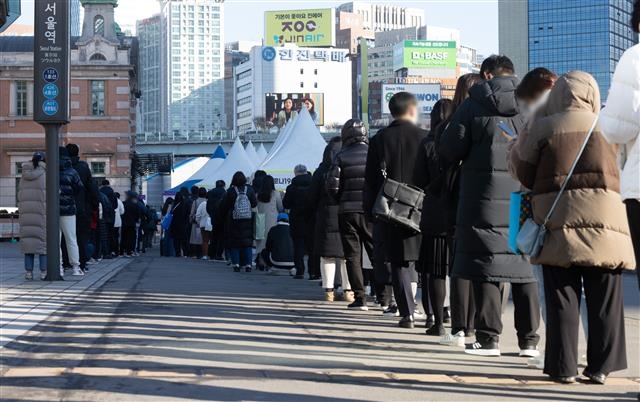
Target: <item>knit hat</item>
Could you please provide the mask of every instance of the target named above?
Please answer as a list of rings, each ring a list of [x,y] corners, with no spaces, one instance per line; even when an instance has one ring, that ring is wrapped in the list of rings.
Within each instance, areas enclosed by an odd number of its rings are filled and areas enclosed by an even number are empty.
[[[285,222],[289,222],[289,216],[288,214],[283,212],[284,213],[279,213],[277,217],[277,221],[279,222],[281,221]]]

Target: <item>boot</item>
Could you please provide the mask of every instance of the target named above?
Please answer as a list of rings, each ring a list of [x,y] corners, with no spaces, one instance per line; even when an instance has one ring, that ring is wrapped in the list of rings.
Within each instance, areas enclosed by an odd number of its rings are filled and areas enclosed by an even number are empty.
[[[335,296],[334,291],[332,290],[329,290],[325,291],[325,301],[328,302],[334,302]]]

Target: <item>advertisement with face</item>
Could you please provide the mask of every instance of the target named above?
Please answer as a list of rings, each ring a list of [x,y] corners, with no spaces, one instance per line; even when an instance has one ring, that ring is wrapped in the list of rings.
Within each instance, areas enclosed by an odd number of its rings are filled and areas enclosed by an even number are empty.
[[[296,117],[302,108],[307,108],[312,118],[317,126],[322,126],[324,123],[324,94],[320,93],[267,93],[265,96],[265,114],[267,121],[280,128],[292,119]]]

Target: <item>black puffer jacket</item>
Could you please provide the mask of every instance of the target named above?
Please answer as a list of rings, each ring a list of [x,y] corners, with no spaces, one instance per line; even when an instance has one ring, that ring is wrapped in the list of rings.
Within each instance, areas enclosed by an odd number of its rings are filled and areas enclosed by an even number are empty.
[[[443,135],[439,144],[440,156],[453,163],[462,162],[460,174],[460,191],[457,218],[455,255],[452,275],[477,281],[527,283],[533,281],[531,267],[524,257],[512,254],[508,247],[509,200],[511,192],[520,190],[520,185],[508,174],[506,158],[508,142],[497,126],[500,121],[506,122],[517,134],[524,129],[524,118],[520,115],[514,92],[519,80],[514,77],[497,77],[492,80],[480,83],[470,89],[470,97],[461,104]]]
[[[342,149],[335,157],[327,178],[327,191],[339,201],[340,208],[339,213],[363,213],[363,196],[365,185],[365,170],[369,146],[369,142],[367,134],[364,128],[349,126],[349,121],[343,128],[341,133],[342,141]]]
[[[91,171],[88,165],[85,161],[81,161],[78,156],[71,156],[70,158],[72,167],[76,170],[81,180],[84,187],[83,191],[80,191],[76,196],[77,215],[81,215],[85,217],[90,217],[93,210],[97,209],[99,200],[98,189],[92,177]]]
[[[60,155],[60,175],[59,179],[60,187],[60,200],[59,198],[60,212],[60,216],[75,216],[77,212],[76,198],[79,193],[83,191],[83,184],[76,170],[72,168],[71,159],[67,156]]]
[[[311,185],[312,176],[308,174],[304,174],[293,178],[290,185],[287,187],[285,195],[283,199],[283,207],[289,210],[291,231],[293,237],[307,237],[308,235],[306,228],[306,219],[308,215],[307,208],[307,199]]]
[[[315,256],[338,258],[343,258],[344,255],[339,228],[338,219],[339,205],[335,198],[329,195],[325,186],[326,177],[332,163],[333,158],[340,151],[341,145],[341,141],[337,136],[336,139],[331,140],[325,149],[322,162],[314,172],[308,199],[308,210],[315,213],[315,220],[313,252]]]
[[[290,227],[288,222],[279,222],[269,230],[266,243],[265,250],[274,266],[281,268],[288,268],[294,266],[294,250],[293,243],[290,231]]]

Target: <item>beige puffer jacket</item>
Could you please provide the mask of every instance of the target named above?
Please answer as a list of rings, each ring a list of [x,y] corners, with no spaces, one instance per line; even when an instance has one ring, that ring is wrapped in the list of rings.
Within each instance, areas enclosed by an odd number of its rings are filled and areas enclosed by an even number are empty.
[[[35,169],[32,162],[23,163],[22,170],[22,174],[19,186],[18,195],[19,218],[20,230],[20,244],[22,253],[27,254],[46,254],[46,205],[45,174],[46,166],[44,162],[40,162]]]

